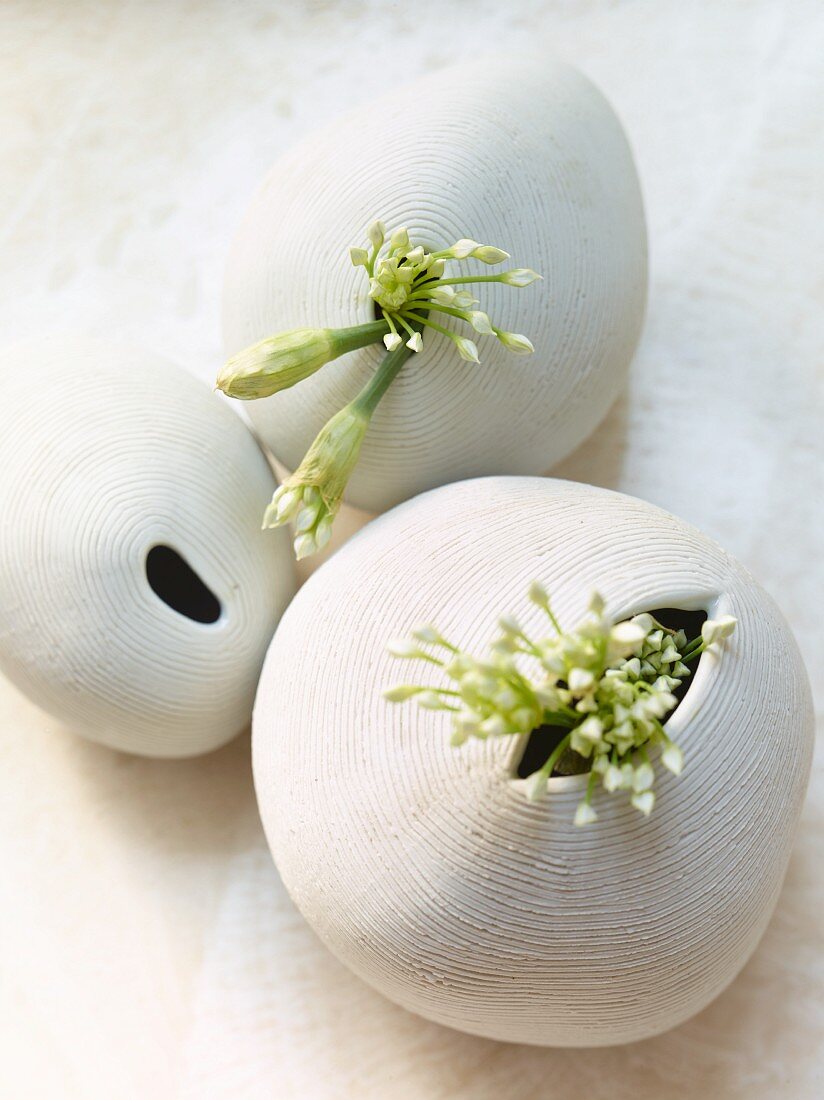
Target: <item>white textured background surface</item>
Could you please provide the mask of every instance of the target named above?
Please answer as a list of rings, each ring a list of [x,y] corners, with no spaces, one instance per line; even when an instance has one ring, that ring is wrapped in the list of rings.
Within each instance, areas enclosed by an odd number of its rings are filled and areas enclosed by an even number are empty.
[[[614,101],[635,146],[648,206],[653,278],[647,326],[628,391],[595,437],[556,472],[644,496],[705,529],[753,570],[781,605],[797,634],[822,701],[821,563],[824,547],[821,470],[824,247],[822,130],[824,14],[817,2],[491,3],[367,4],[6,2],[0,5],[0,336],[3,342],[67,326],[140,341],[211,377],[220,359],[219,306],[223,258],[242,209],[268,165],[302,130],[366,99],[405,69],[410,75],[489,48],[516,50],[540,41],[582,67]],[[691,1023],[645,1044],[584,1054],[519,1048],[461,1036],[415,1019],[364,987],[320,948],[285,896],[265,848],[255,809],[246,740],[196,762],[156,763],[127,758],[67,736],[5,684],[0,687],[0,1094],[13,1098],[204,1098],[532,1098],[812,1098],[822,1095],[824,778],[820,756],[779,910],[754,958],[728,992]]]

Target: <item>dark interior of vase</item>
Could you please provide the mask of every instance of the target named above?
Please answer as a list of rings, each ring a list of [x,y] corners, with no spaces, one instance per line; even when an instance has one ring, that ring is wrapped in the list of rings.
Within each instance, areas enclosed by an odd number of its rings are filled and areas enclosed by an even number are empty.
[[[172,610],[198,623],[209,624],[216,622],[222,614],[222,608],[218,599],[183,557],[172,547],[160,544],[152,547],[147,554],[145,566],[148,583],[156,595]]]
[[[516,772],[517,778],[526,778],[539,770],[569,731],[563,726],[543,725],[532,731],[527,738],[523,752],[517,764]],[[702,624],[707,618],[706,610],[689,610],[673,608],[650,609],[650,614],[664,626],[672,630],[684,630],[689,640],[700,634]],[[562,754],[553,770],[553,776],[580,774],[590,771],[590,761],[570,749]],[[688,691],[698,665],[692,668],[692,674],[673,692],[679,702],[667,717],[672,715]]]

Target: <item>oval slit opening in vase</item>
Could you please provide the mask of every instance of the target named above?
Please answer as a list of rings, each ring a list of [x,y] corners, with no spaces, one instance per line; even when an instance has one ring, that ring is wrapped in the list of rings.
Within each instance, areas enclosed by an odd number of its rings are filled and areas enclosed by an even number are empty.
[[[538,727],[526,736],[523,749],[516,763],[513,778],[526,779],[541,768],[569,731],[568,727],[546,724]],[[648,610],[650,614],[663,626],[670,630],[683,630],[689,639],[700,635],[702,626],[708,617],[705,609],[691,610],[667,607]],[[585,774],[590,771],[591,760],[583,757],[571,749],[567,749],[556,762],[551,778]],[[666,716],[667,722],[677,710],[687,693],[702,659],[699,655],[698,662],[690,673],[673,692],[678,702]]]
[[[145,568],[147,580],[154,593],[172,610],[198,623],[209,624],[216,623],[222,614],[222,607],[219,600],[187,562],[177,551],[166,545],[160,544],[152,547],[146,557]]]

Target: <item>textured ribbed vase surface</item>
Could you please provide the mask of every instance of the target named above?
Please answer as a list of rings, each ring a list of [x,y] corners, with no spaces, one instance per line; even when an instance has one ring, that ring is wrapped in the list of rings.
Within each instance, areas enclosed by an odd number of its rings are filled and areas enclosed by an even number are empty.
[[[515,356],[491,337],[479,338],[480,366],[462,361],[448,337],[427,332],[424,351],[405,366],[375,415],[346,498],[376,512],[435,485],[483,474],[539,474],[566,455],[593,430],[621,389],[640,332],[646,296],[646,236],[641,196],[632,157],[618,119],[599,91],[576,70],[548,59],[518,59],[452,67],[387,95],[303,141],[276,164],[250,208],[232,248],[224,293],[224,330],[227,355],[276,332],[298,327],[346,326],[375,319],[364,269],[350,266],[348,246],[365,244],[365,226],[378,217],[391,228],[406,224],[414,240],[441,248],[465,236],[506,249],[515,265],[537,269],[544,281],[520,290],[494,284],[479,287],[477,295],[497,326],[528,335],[536,346],[534,356]],[[357,393],[377,366],[383,349],[374,346],[347,355],[287,392],[248,405],[256,430],[284,465],[294,470],[322,424]],[[494,271],[475,260],[454,273]],[[459,323],[442,314],[437,320],[463,330]]]
[[[279,625],[265,664],[253,719],[254,776],[267,836],[283,880],[303,914],[332,951],[366,981],[403,1006],[443,1024],[503,1040],[561,1046],[616,1044],[651,1036],[686,1019],[714,998],[741,969],[763,933],[781,886],[808,777],[812,740],[810,688],[794,641],[774,603],[738,563],[695,529],[649,504],[599,488],[537,478],[488,478],[452,485],[420,496],[376,520],[325,564],[299,592]],[[546,624],[525,593],[533,578],[544,582],[562,625],[576,625],[596,587],[616,617],[669,606],[737,616],[738,629],[718,653],[707,652],[667,729],[685,752],[685,770],[679,779],[658,768],[656,807],[647,819],[631,807],[625,795],[595,794],[599,822],[577,829],[572,820],[586,777],[554,779],[544,800],[528,803],[522,780],[512,779],[522,745],[507,737],[450,748],[447,715],[382,701],[380,689],[399,682],[432,682],[433,666],[392,659],[384,646],[422,621],[431,621],[459,646],[482,656],[502,613],[515,614],[532,633]]]
[[[276,623],[295,586],[286,533],[260,531],[261,512],[276,486],[267,462],[247,428],[222,401],[182,369],[143,350],[74,338],[42,340],[9,348],[0,357],[0,668],[37,703],[88,737],[127,751],[160,756],[184,756],[216,748],[247,725],[262,660]]]

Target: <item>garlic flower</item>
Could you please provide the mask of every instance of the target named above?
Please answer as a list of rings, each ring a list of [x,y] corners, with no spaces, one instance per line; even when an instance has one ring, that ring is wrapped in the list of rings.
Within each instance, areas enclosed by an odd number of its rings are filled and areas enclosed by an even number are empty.
[[[616,624],[606,615],[604,602],[596,592],[591,599],[587,615],[575,630],[563,631],[554,615],[544,588],[535,582],[530,589],[530,599],[546,612],[552,631],[544,638],[532,639],[514,617],[506,616],[499,621],[500,637],[492,644],[489,657],[481,661],[457,648],[429,624],[415,629],[411,641],[395,642],[388,651],[400,658],[423,660],[438,667],[449,683],[448,687],[405,684],[383,692],[389,702],[401,702],[414,698],[428,709],[447,711],[451,717],[453,745],[462,745],[469,737],[524,736],[545,724],[568,730],[540,768],[527,778],[527,797],[534,801],[547,792],[547,782],[563,753],[571,751],[590,763],[588,786],[574,818],[578,826],[598,820],[591,798],[598,781],[607,793],[625,792],[635,809],[647,816],[654,806],[654,765],[649,749],[660,748],[659,763],[677,776],[683,768],[683,753],[667,734],[663,723],[677,704],[676,690],[690,674],[690,665],[708,647],[719,643],[733,632],[737,621],[730,616],[704,622],[701,636],[688,642],[685,632],[667,629],[646,612]],[[525,659],[539,672],[528,675],[521,667]]]
[[[479,362],[478,345],[467,336],[452,332],[433,318],[432,314],[453,317],[468,324],[474,334],[496,337],[504,347],[517,354],[529,354],[535,349],[527,336],[496,327],[466,286],[494,281],[520,289],[542,277],[528,268],[515,268],[488,275],[451,275],[446,265],[473,259],[494,267],[509,258],[506,251],[464,237],[447,248],[433,250],[411,240],[407,228],[399,227],[390,234],[379,220],[366,229],[370,248],[350,248],[350,262],[365,270],[378,317],[373,321],[340,329],[299,328],[266,338],[232,356],[219,373],[216,387],[230,397],[247,401],[268,397],[301,382],[347,352],[382,342],[388,353],[361,392],[323,427],[298,468],[275,493],[263,519],[264,528],[293,523],[295,556],[302,558],[323,548],[331,538],[332,525],[375,408],[410,354],[424,351],[423,331],[429,328],[450,338],[463,360]]]

